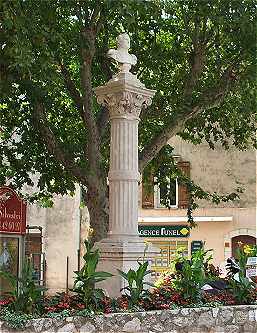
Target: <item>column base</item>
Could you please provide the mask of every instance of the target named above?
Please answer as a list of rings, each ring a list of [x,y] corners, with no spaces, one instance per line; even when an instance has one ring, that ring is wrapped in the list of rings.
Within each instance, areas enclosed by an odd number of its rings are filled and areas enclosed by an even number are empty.
[[[117,271],[117,269],[127,272],[130,269],[137,269],[138,265],[137,261],[143,262],[144,252],[147,246],[142,239],[137,236],[126,236],[123,240],[121,236],[116,240],[113,235],[113,238],[109,238],[104,239],[97,243],[96,242],[96,247],[100,249],[101,256],[100,257],[98,268],[99,271],[106,271],[112,273],[114,276],[110,278],[105,281],[98,284],[99,287],[103,288],[108,296],[113,297],[117,297],[121,295],[121,289],[127,286],[127,282],[121,277]],[[147,244],[148,248],[145,254],[144,260],[149,262],[148,269],[151,269],[152,260],[159,252],[159,250],[155,248],[150,244]],[[147,282],[153,282],[150,273],[147,277]]]

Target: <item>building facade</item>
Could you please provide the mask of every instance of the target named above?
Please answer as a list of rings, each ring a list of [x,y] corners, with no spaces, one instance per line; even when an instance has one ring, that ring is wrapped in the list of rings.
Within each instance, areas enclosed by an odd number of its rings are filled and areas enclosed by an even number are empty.
[[[231,150],[225,150],[218,145],[215,150],[211,150],[207,143],[195,146],[182,140],[176,136],[170,143],[174,148],[174,153],[178,161],[178,166],[182,165],[188,176],[205,190],[213,193],[226,194],[233,192],[239,186],[244,189],[238,200],[217,205],[205,200],[198,200],[199,208],[193,212],[194,220],[198,225],[183,235],[173,230],[175,226],[183,227],[188,225],[186,216],[187,212],[186,206],[185,189],[180,189],[178,184],[175,193],[177,197],[170,209],[160,206],[160,189],[155,184],[152,199],[144,195],[144,187],[142,191],[142,201],[140,206],[139,221],[142,230],[151,230],[155,225],[160,235],[151,234],[147,239],[160,248],[160,256],[155,259],[155,266],[157,271],[162,271],[168,266],[177,248],[183,246],[189,254],[203,244],[205,249],[213,249],[213,263],[222,267],[228,257],[235,256],[238,242],[256,244],[256,152],[252,150],[245,151]]]

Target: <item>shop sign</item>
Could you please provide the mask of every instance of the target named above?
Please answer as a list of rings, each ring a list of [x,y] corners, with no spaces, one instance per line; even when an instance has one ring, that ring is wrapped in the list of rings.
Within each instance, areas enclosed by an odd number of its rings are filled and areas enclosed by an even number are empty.
[[[246,270],[246,276],[250,278],[251,277],[256,277],[257,275],[257,257],[250,257],[247,259]]]
[[[203,241],[192,241],[191,244],[191,254],[203,248]]]
[[[5,234],[9,233],[14,234],[25,234],[26,230],[26,203],[20,198],[18,196],[15,191],[8,187],[0,187],[0,233],[5,233]]]
[[[163,225],[159,226],[155,225],[154,226],[150,225],[140,225],[138,226],[139,236],[144,237],[188,237],[190,234],[190,229],[188,226],[182,225]]]

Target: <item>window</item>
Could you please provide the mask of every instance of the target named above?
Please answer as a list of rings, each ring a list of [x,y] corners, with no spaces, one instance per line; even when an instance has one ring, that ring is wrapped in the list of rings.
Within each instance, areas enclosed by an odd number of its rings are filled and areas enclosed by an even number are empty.
[[[184,184],[180,183],[178,179],[171,178],[165,186],[161,187],[157,185],[154,185],[154,175],[153,173],[144,178],[143,177],[142,190],[142,208],[147,209],[161,208],[165,208],[166,206],[162,204],[162,198],[167,197],[167,192],[170,193],[168,198],[170,207],[174,208],[187,209],[189,205],[189,193],[187,188]],[[186,161],[178,161],[177,165],[183,174],[189,178],[190,178],[190,162]]]
[[[167,183],[165,184],[155,185],[155,189],[154,206],[156,208],[164,208],[168,206],[171,208],[177,208],[178,206],[178,182],[177,178],[167,178]],[[167,205],[164,205],[166,201]]]

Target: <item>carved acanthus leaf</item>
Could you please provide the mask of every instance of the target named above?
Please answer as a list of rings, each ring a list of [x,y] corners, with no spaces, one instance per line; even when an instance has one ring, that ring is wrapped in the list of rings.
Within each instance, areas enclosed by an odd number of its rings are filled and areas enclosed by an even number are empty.
[[[103,95],[98,96],[97,101],[104,106],[108,107],[110,114],[110,118],[122,117],[138,119],[143,106],[149,106],[151,103],[151,97],[134,92],[128,91]]]

